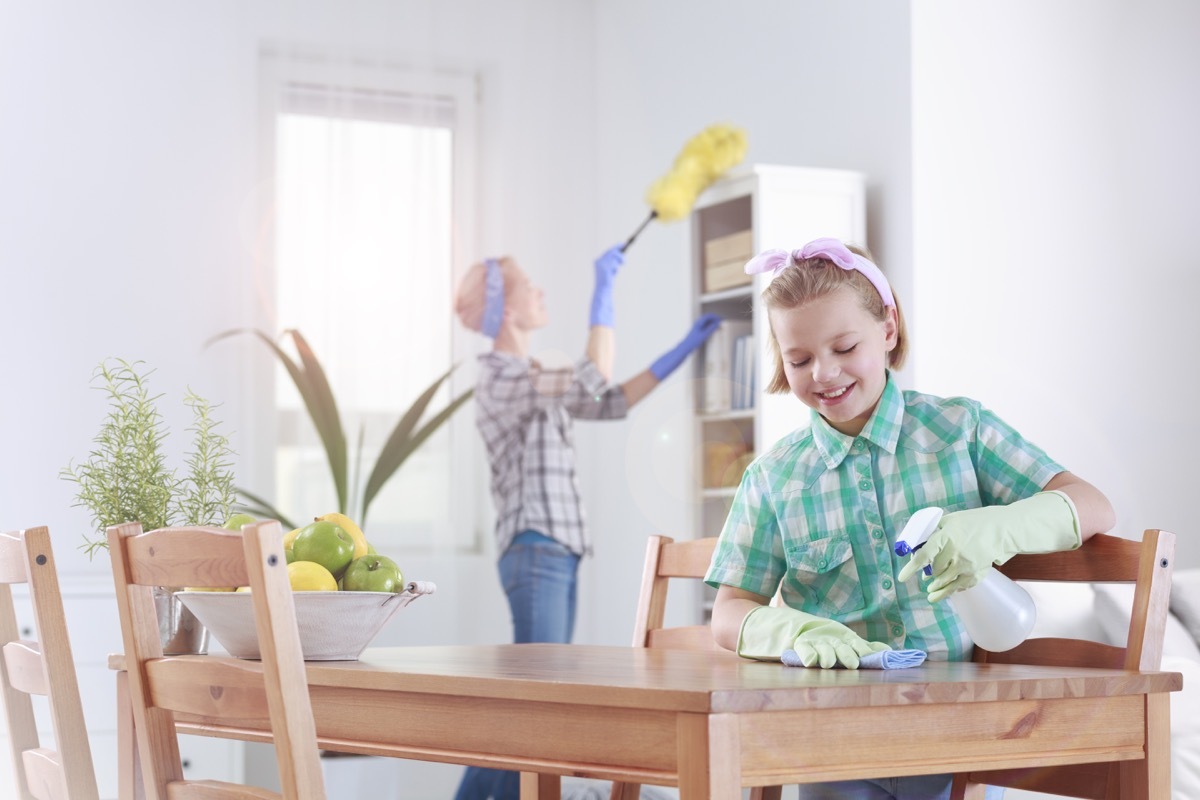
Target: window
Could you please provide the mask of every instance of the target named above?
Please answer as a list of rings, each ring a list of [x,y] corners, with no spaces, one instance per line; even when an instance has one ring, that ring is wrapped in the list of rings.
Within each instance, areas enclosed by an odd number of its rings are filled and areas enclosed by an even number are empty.
[[[340,410],[349,449],[349,515],[358,516],[362,488],[391,429],[422,391],[463,355],[451,302],[457,267],[471,243],[456,240],[456,231],[469,231],[474,89],[469,78],[424,74],[346,59],[337,60],[273,53],[265,55],[271,205],[266,212],[272,237],[273,331],[300,330],[324,367]],[[479,544],[471,499],[478,496],[471,463],[474,434],[469,406],[463,408],[400,467],[371,503],[364,530],[379,550],[472,550]],[[274,464],[274,505],[298,523],[339,506],[325,453],[302,400],[284,369],[278,366],[272,409],[277,423]],[[430,405],[427,418],[468,387],[459,369]]]

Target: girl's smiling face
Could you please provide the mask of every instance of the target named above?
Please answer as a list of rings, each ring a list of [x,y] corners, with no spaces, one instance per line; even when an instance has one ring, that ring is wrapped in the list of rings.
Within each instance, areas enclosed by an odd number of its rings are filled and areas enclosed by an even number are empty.
[[[839,432],[851,436],[859,434],[874,410],[885,386],[889,352],[897,346],[896,310],[889,307],[887,320],[879,321],[864,307],[858,295],[851,287],[843,286],[823,296],[811,300],[795,308],[772,308],[769,312],[771,327],[779,346],[785,375],[792,393],[806,405],[816,410]]]

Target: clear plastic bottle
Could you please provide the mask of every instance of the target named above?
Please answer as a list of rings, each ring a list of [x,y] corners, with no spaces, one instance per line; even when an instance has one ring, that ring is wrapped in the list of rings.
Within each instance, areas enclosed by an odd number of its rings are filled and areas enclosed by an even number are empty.
[[[1013,648],[1025,640],[1036,622],[1036,606],[1032,598],[1024,588],[993,568],[989,568],[980,582],[971,588],[959,591],[946,598],[976,645],[993,652],[1002,652]],[[920,548],[936,529],[943,513],[941,508],[929,507],[915,513],[896,540],[895,551],[900,556],[908,555]]]

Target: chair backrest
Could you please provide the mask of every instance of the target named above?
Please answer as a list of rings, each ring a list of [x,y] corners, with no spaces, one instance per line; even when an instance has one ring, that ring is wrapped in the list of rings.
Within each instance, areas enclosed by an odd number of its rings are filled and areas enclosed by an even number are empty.
[[[635,623],[633,646],[653,648],[719,650],[708,625],[679,626],[663,628],[669,582],[678,578],[701,579],[708,569],[717,541],[715,537],[677,542],[667,536],[651,536],[648,541]]]
[[[40,527],[0,534],[0,682],[12,748],[17,795],[22,800],[97,800],[98,791],[53,554],[47,527]],[[38,639],[23,639],[15,613],[11,585],[27,583]],[[47,696],[55,748],[41,746],[31,696]]]
[[[326,794],[279,522],[269,521],[245,526],[241,531],[204,527],[168,528],[145,532],[137,522],[108,528],[108,539],[123,636],[130,697],[147,799],[161,800],[213,800],[224,797],[282,797],[288,800],[324,800]],[[257,662],[207,656],[176,656],[164,658],[153,598],[153,587],[250,586],[262,660]],[[178,712],[191,720],[208,718],[225,722],[270,719],[282,794],[225,782],[184,779],[174,718]]]
[[[1006,652],[990,652],[977,647],[974,658],[976,662],[1088,667],[1149,671],[1160,669],[1174,562],[1175,534],[1150,528],[1139,541],[1101,534],[1095,535],[1076,550],[1036,555],[1017,555],[997,569],[1018,581],[1129,583],[1136,585],[1126,645],[1114,646],[1080,639],[1035,637]],[[971,773],[956,780],[956,793],[959,783],[995,785],[1081,798],[1103,798],[1109,795],[1110,785],[1116,782],[1116,770],[1109,762],[1023,770],[1008,770]]]

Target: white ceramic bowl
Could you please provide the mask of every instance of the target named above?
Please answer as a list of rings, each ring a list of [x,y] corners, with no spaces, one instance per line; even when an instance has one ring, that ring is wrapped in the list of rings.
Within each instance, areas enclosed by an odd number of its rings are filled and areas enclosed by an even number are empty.
[[[410,582],[402,593],[339,591],[320,592],[310,591],[293,593],[301,646],[305,660],[355,660],[396,612],[420,596],[433,593],[437,587],[431,582]],[[230,655],[247,659],[260,659],[260,654],[253,613],[252,598],[250,592],[209,592],[179,591],[176,595]]]

